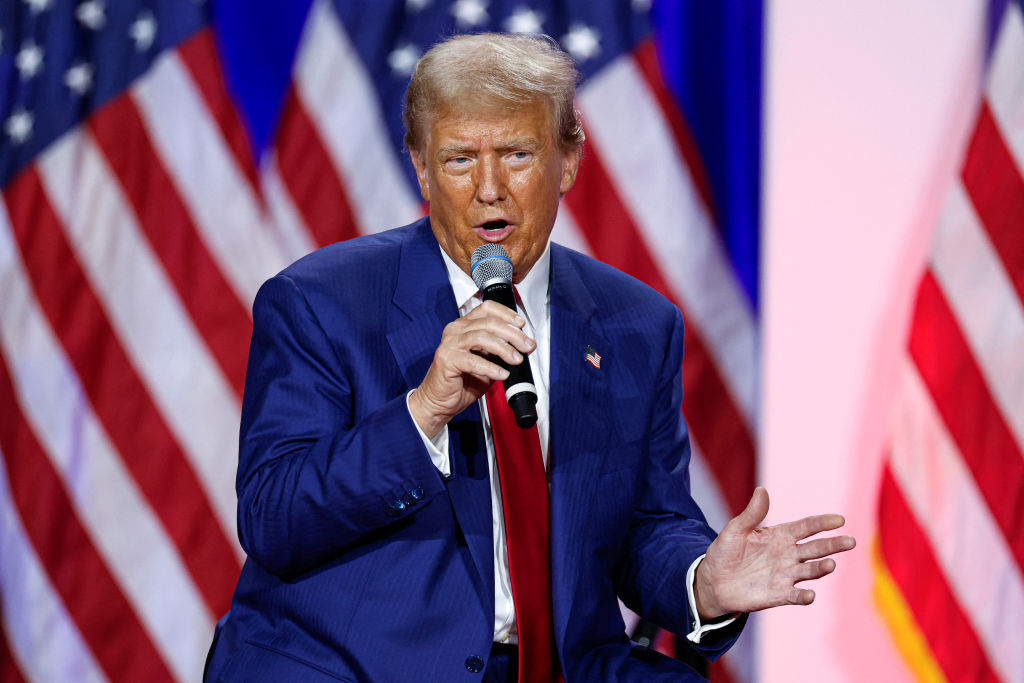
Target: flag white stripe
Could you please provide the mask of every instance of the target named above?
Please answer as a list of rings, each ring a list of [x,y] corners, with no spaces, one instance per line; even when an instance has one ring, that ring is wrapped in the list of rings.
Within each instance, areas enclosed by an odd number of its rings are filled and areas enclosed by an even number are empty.
[[[315,250],[318,246],[305,224],[293,202],[290,194],[282,181],[276,152],[269,151],[261,177],[261,184],[266,201],[272,217],[272,224],[279,237],[281,251],[287,261],[291,262]]]
[[[711,527],[719,532],[732,517],[717,481],[697,443],[691,433],[690,437],[691,445],[691,456],[689,470],[691,485],[692,496],[704,514],[706,519]]]
[[[409,186],[384,125],[384,119],[370,79],[329,3],[317,0],[311,10],[304,39],[298,57],[294,76],[297,95],[323,139],[330,157],[344,183],[359,230],[363,234],[377,232],[409,223],[420,216],[420,202]]]
[[[0,454],[0,596],[0,609],[11,654],[29,681],[74,681],[84,683],[101,683],[107,680],[51,583],[21,523],[21,519],[13,505],[3,454]]]
[[[246,309],[250,309],[258,288],[264,281],[284,268],[289,263],[281,252],[252,189],[211,117],[201,96],[176,51],[167,51],[155,62],[151,71],[141,78],[130,91],[139,108],[151,139],[172,177],[207,247]]]
[[[16,257],[5,210],[0,210],[0,309],[0,349],[8,360],[20,408],[54,467],[63,480],[78,517],[164,658],[181,678],[193,676],[201,670],[214,622],[170,539],[124,467],[92,411],[85,392],[33,297],[28,279]]]
[[[710,354],[741,414],[755,433],[757,422],[757,383],[758,339],[751,309],[736,282],[732,268],[682,159],[677,154],[672,134],[633,57],[626,56],[611,63],[581,88],[579,102],[590,141],[607,162],[608,172],[635,221],[661,273],[671,285],[692,323],[700,328]]]
[[[759,613],[750,614],[740,637],[720,661],[729,672],[733,680],[743,683],[751,683],[759,679],[756,673],[757,664],[756,658],[758,643],[758,631],[760,627],[760,620]]]
[[[1024,366],[1020,359],[1024,349],[1024,311],[1017,295],[962,186],[958,183],[950,193],[936,231],[932,257],[932,270],[954,313],[1000,411],[1015,437],[1018,446],[1024,451]]]
[[[552,241],[584,254],[592,256],[588,243],[582,234],[574,216],[566,204],[562,203],[559,208],[551,236]]]
[[[124,348],[199,477],[228,537],[234,539],[236,523],[234,480],[240,406],[175,293],[154,253],[143,236],[100,152],[89,135],[73,130],[41,155],[38,164],[44,187],[71,243]]]
[[[1018,169],[1024,169],[1024,19],[1020,6],[1015,2],[1009,2],[999,33],[988,77],[986,92],[993,113],[1004,139],[1014,158]]]
[[[952,440],[916,367],[908,357],[903,365],[902,392],[894,423],[891,462],[893,475],[934,551],[952,592],[957,596],[994,669],[1005,681],[1024,681],[1024,648],[1020,647],[1020,615],[1024,613],[1024,581],[1005,541]]]

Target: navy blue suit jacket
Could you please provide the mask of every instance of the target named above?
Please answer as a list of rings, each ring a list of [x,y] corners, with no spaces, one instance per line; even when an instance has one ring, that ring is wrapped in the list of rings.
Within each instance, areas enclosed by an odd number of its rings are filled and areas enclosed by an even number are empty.
[[[488,658],[493,634],[494,587],[490,490],[483,431],[475,403],[448,425],[452,476],[445,480],[432,463],[406,408],[406,393],[422,381],[445,326],[459,315],[437,244],[425,219],[406,227],[329,246],[301,259],[261,287],[254,306],[254,327],[243,406],[237,487],[239,535],[248,557],[211,657],[209,680],[478,681],[482,674],[470,671]],[[679,634],[689,630],[684,572],[714,537],[689,492],[687,431],[680,412],[683,329],[678,310],[653,290],[616,270],[558,245],[551,245],[550,483],[554,630],[566,681],[701,680],[682,663],[630,646],[617,605],[617,594],[636,612]],[[739,628],[718,637],[705,653],[713,656],[730,645]],[[601,354],[600,370],[584,360],[588,344]]]

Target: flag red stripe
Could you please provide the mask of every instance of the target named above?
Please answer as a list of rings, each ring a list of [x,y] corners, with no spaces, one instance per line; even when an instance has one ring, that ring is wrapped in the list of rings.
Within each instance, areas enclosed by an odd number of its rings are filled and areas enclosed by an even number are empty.
[[[684,340],[683,383],[684,387],[683,411],[695,440],[715,478],[732,514],[737,514],[745,508],[754,489],[756,449],[750,429],[733,402],[698,328],[691,325],[686,328]]]
[[[26,531],[53,585],[105,673],[115,680],[153,681],[173,679],[171,675],[134,611],[80,523],[61,480],[18,408],[6,360],[0,356],[0,405],[6,406],[0,413],[0,439],[12,497]]]
[[[25,678],[21,671],[10,650],[6,629],[0,627],[0,683],[24,683]],[[3,596],[0,594],[0,607],[2,607]]]
[[[963,182],[982,223],[1020,298],[1024,303],[1024,179],[1004,141],[987,102],[983,101],[962,172]]]
[[[999,681],[974,631],[947,583],[930,544],[908,506],[887,464],[883,472],[880,496],[880,523],[879,527],[881,555],[894,581],[898,585],[936,660],[950,681],[969,681],[976,683]]]
[[[76,371],[96,413],[119,452],[124,463],[167,530],[213,614],[220,614],[227,610],[239,568],[231,541],[214,521],[216,516],[193,470],[131,364],[62,231],[59,221],[49,203],[35,167],[26,168],[4,191],[13,230],[39,302]]]
[[[671,131],[679,152],[689,171],[691,180],[710,215],[715,217],[715,204],[713,200],[710,181],[704,165],[702,157],[687,123],[674,98],[665,84],[657,57],[656,45],[652,39],[647,39],[638,46],[634,53],[634,59],[650,91],[654,96]]]
[[[177,50],[190,74],[238,165],[248,180],[256,200],[263,205],[263,197],[253,150],[239,111],[231,98],[223,75],[212,32],[208,27],[178,46]]]
[[[720,658],[709,663],[709,680],[715,683],[731,683],[735,680],[731,672],[726,664],[726,660],[731,656],[727,653],[724,658]]]
[[[713,362],[697,326],[687,325],[683,369],[684,394],[683,411],[695,440],[701,448],[731,511],[737,513],[743,509],[753,488],[755,450],[749,428],[739,412]],[[675,298],[644,243],[643,238],[619,195],[594,147],[588,145],[578,173],[574,190],[564,198],[596,258],[628,273],[639,275],[649,285],[671,300]]]
[[[244,384],[248,342],[252,327],[251,318],[208,251],[186,206],[150,138],[140,113],[131,97],[122,94],[97,111],[88,123],[90,131],[119,181],[144,233],[160,260],[181,301],[237,395],[241,397]]]
[[[314,240],[321,246],[354,237],[360,234],[344,184],[329,156],[324,142],[292,86],[287,97],[278,138],[277,151],[281,177]]]
[[[1007,543],[1020,568],[1024,569],[1024,457],[1000,413],[981,372],[931,271],[926,271],[919,289],[909,343],[910,353],[945,423]]]

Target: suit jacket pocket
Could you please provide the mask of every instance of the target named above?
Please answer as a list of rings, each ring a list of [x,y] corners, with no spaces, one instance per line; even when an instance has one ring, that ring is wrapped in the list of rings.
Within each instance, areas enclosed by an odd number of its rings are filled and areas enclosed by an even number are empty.
[[[298,683],[334,683],[341,681],[356,683],[356,678],[333,673],[313,663],[296,656],[248,639],[243,646],[233,655],[218,680],[222,683],[228,683],[234,681],[262,681],[273,682],[286,681]]]

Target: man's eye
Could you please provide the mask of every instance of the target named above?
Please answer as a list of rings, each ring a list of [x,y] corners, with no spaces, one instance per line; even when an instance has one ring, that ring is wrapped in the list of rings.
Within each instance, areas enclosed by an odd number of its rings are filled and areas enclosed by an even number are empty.
[[[455,165],[465,165],[470,161],[469,157],[460,156],[462,157],[456,157],[449,159],[449,163]]]
[[[517,151],[512,154],[512,158],[515,160],[526,160],[531,155],[527,152],[523,151]]]

